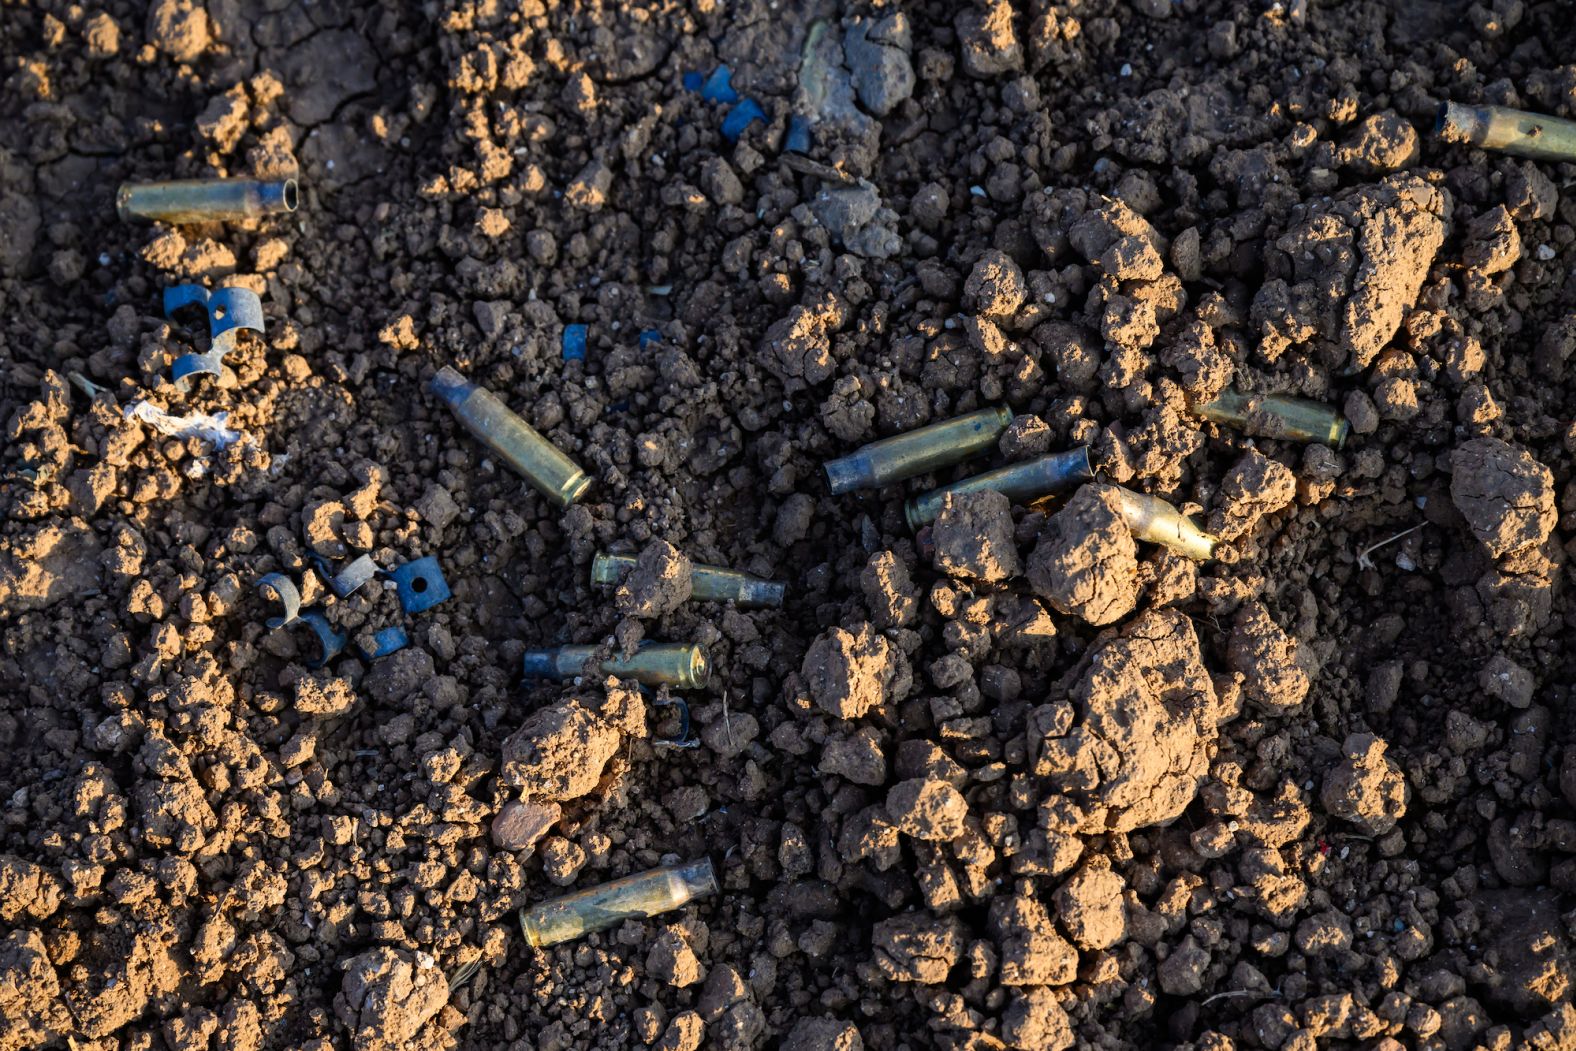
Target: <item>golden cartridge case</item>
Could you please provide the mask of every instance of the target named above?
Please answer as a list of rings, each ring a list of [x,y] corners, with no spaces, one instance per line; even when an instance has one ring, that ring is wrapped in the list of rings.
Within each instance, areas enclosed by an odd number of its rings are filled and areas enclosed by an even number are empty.
[[[916,531],[938,518],[947,496],[991,490],[1003,493],[1015,504],[1024,504],[1040,497],[1063,491],[1094,477],[1086,446],[1007,466],[920,494],[907,501],[904,512],[910,528]]]
[[[1120,486],[1111,485],[1110,489],[1118,496],[1127,525],[1135,539],[1164,546],[1186,557],[1201,561],[1211,559],[1218,539],[1201,529],[1190,519],[1168,503],[1154,496],[1138,493]]]
[[[1010,423],[1013,415],[1007,408],[998,407],[982,410],[867,444],[848,456],[829,461],[824,465],[833,495],[857,489],[878,487],[958,463],[991,447]]]
[[[711,860],[704,857],[696,861],[648,870],[519,910],[520,924],[526,941],[533,947],[540,948],[567,942],[616,925],[630,918],[648,918],[679,908],[693,900],[717,894],[720,890]]]
[[[136,184],[126,182],[119,187],[116,198],[117,212],[123,221],[143,220],[182,224],[255,218],[272,214],[294,212],[298,206],[298,186],[294,179],[269,181],[244,179],[195,179]]]
[[[693,563],[691,573],[692,584],[691,599],[732,603],[741,608],[778,608],[783,605],[786,586],[780,582],[767,581],[742,572],[712,565]],[[635,567],[635,557],[597,553],[594,557],[591,569],[592,584],[616,584]]]
[[[1198,415],[1213,422],[1232,427],[1254,436],[1328,445],[1338,449],[1343,445],[1349,432],[1349,422],[1330,406],[1311,400],[1279,395],[1243,394],[1227,389],[1211,401],[1194,407]]]
[[[645,685],[658,686],[666,685],[678,689],[701,689],[709,680],[711,665],[707,648],[698,644],[642,643],[629,658],[614,657],[603,660],[598,668],[603,674],[632,679]],[[527,650],[523,657],[523,670],[526,677],[559,679],[567,679],[584,674],[597,648],[592,646],[564,646],[551,649]]]
[[[445,401],[455,416],[468,430],[502,458],[535,488],[561,507],[570,505],[584,493],[591,480],[580,467],[488,390],[470,382],[451,367],[444,366],[431,381],[430,390]]]
[[[1576,121],[1500,106],[1469,106],[1447,101],[1441,105],[1436,119],[1435,134],[1442,142],[1467,144],[1533,159],[1557,161],[1576,161]]]

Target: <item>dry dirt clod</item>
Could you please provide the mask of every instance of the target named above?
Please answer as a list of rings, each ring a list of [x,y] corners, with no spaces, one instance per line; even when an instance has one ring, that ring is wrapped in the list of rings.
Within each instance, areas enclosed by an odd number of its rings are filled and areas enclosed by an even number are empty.
[[[346,961],[342,990],[334,999],[334,1012],[349,1031],[355,1051],[379,1051],[410,1046],[424,1026],[442,1007],[449,997],[448,984],[432,958],[423,953],[410,953],[385,947],[369,951]]]
[[[691,564],[689,559],[673,545],[659,539],[651,542],[641,552],[634,567],[617,586],[615,598],[619,609],[624,615],[649,619],[671,612],[689,599],[691,592]]]
[[[841,719],[857,719],[893,699],[894,689],[907,674],[900,673],[903,657],[867,623],[854,633],[837,627],[819,637],[806,651],[801,672],[817,705],[827,713]]]
[[[1227,646],[1227,658],[1231,667],[1244,677],[1244,692],[1250,700],[1270,712],[1285,712],[1301,705],[1311,685],[1310,677],[1300,662],[1300,651],[1297,642],[1278,626],[1262,603],[1252,602],[1244,605],[1235,618]]]
[[[963,796],[955,787],[943,781],[914,778],[897,783],[888,793],[885,806],[893,822],[899,830],[917,839],[935,841],[950,841],[962,833],[967,809]]]
[[[1452,454],[1451,498],[1466,520],[1472,532],[1494,558],[1508,557],[1540,545],[1548,536],[1556,520],[1552,474],[1526,452],[1495,438],[1477,438],[1459,445]]]
[[[937,918],[919,913],[908,913],[875,923],[872,934],[875,963],[886,977],[893,981],[933,984],[945,981],[949,972],[962,956],[964,945],[962,931],[955,920]]]
[[[932,530],[936,567],[953,576],[987,582],[1003,581],[1018,574],[1020,563],[1013,537],[1013,529],[1008,498],[998,492],[982,492],[947,497]]]
[[[520,789],[529,797],[552,801],[569,801],[585,795],[595,788],[607,763],[619,749],[620,735],[574,698],[543,709],[528,717],[503,744],[503,764],[499,774],[504,783]]]
[[[1086,485],[1059,511],[1047,520],[1038,542],[1028,558],[1026,575],[1035,592],[1060,612],[1076,615],[1093,625],[1107,625],[1130,613],[1137,601],[1137,549],[1115,496],[1102,486]]]
[[[1386,756],[1387,743],[1369,734],[1353,734],[1348,737],[1343,746],[1344,759],[1326,774],[1320,796],[1324,809],[1333,816],[1353,823],[1369,835],[1380,836],[1390,831],[1405,812],[1410,789],[1398,765]]]

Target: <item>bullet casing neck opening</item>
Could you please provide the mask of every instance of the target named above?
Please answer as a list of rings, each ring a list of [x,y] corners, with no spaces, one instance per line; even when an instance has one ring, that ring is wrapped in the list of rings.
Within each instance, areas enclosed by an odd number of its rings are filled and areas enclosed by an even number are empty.
[[[123,183],[116,192],[116,210],[122,221],[147,220],[176,224],[248,219],[295,211],[300,200],[297,180],[198,179],[145,183]]]

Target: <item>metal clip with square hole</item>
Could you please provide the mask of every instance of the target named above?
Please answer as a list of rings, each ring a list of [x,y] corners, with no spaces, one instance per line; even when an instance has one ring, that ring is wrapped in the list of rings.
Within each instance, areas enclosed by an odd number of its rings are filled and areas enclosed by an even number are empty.
[[[189,284],[167,288],[162,296],[165,316],[174,320],[177,313],[191,306],[202,306],[209,317],[210,345],[206,352],[180,355],[171,366],[172,381],[185,386],[191,376],[202,375],[220,376],[224,373],[224,357],[235,348],[239,330],[253,331],[261,335],[264,330],[264,318],[260,300],[256,293],[241,287],[227,287],[211,290],[199,285]]]

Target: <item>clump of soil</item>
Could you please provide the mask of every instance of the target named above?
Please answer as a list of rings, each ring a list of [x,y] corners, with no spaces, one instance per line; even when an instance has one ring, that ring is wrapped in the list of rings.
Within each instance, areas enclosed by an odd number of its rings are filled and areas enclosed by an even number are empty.
[[[858,626],[857,632],[834,628],[818,637],[806,651],[801,671],[815,705],[838,719],[857,719],[885,706],[894,698],[907,690],[905,662],[901,652],[867,623]]]
[[[649,619],[659,617],[670,612],[689,599],[691,592],[691,566],[689,560],[671,544],[657,538],[648,544],[640,553],[633,568],[618,586],[615,596],[618,607],[625,615]]]
[[[1063,509],[1048,518],[1027,562],[1027,577],[1035,592],[1059,612],[1075,615],[1093,625],[1107,625],[1130,613],[1137,601],[1137,550],[1117,498],[1108,487],[1091,485],[1082,487]]]
[[[1326,774],[1320,796],[1323,807],[1331,815],[1349,821],[1370,835],[1381,836],[1390,831],[1404,814],[1409,791],[1404,775],[1394,761],[1385,757],[1386,742],[1368,734],[1349,735],[1343,745],[1344,759]]]
[[[334,1011],[350,1031],[352,1046],[359,1051],[377,1051],[384,1048],[410,1047],[428,1019],[442,1009],[448,997],[447,982],[430,956],[382,948],[369,951],[346,961],[342,990],[335,996]]]
[[[1511,556],[1539,546],[1546,540],[1556,520],[1553,478],[1549,470],[1526,453],[1496,438],[1477,438],[1457,446],[1452,455],[1450,495],[1472,532],[1494,559]]]
[[[953,576],[986,582],[997,582],[1016,576],[1020,567],[1019,555],[1015,545],[1009,500],[1003,495],[995,492],[984,492],[948,498],[932,529],[936,568]]]

